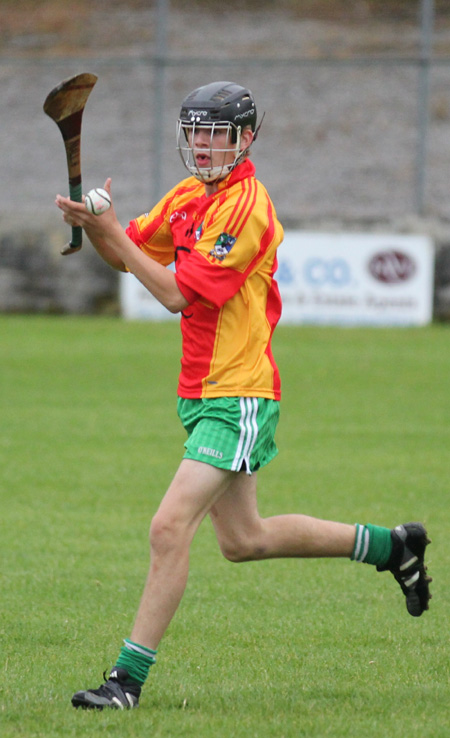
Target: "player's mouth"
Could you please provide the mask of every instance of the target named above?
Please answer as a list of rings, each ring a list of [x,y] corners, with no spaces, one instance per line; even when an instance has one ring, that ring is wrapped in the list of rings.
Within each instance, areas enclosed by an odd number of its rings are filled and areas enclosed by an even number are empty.
[[[210,166],[211,160],[210,156],[209,156],[205,153],[197,153],[195,156],[196,163],[199,168],[206,168],[204,167]]]

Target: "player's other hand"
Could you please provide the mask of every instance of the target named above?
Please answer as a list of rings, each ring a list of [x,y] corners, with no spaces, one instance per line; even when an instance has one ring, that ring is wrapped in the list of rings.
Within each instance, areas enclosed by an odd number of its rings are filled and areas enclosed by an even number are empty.
[[[88,212],[85,206],[85,198],[83,194],[81,203],[74,201],[67,197],[57,194],[55,201],[56,205],[62,212],[64,221],[71,226],[80,226],[86,229],[92,229],[96,231],[104,231],[114,223],[118,221],[112,203],[111,208],[100,216],[96,216]],[[110,196],[112,202],[111,189],[112,178],[107,178],[104,185],[104,188]]]

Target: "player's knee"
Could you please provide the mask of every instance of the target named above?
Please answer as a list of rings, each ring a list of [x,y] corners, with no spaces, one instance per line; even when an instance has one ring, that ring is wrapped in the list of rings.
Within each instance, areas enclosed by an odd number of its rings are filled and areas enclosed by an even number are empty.
[[[243,549],[232,546],[228,547],[221,547],[221,551],[223,555],[229,562],[234,563],[242,563],[251,560],[246,554]]]
[[[223,540],[219,540],[220,549],[224,557],[229,561],[233,563],[241,563],[243,562],[257,560],[264,557],[264,552],[262,548],[254,545],[250,540],[234,538],[233,539]]]
[[[175,548],[181,541],[182,537],[182,527],[177,519],[158,512],[156,513],[151,522],[149,535],[151,548],[154,552],[163,553],[167,552]]]

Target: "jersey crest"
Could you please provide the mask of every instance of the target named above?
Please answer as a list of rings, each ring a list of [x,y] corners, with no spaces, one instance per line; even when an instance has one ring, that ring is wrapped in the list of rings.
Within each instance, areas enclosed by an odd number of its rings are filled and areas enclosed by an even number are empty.
[[[236,237],[230,236],[232,235],[226,233],[222,233],[219,237],[215,244],[213,249],[209,253],[210,256],[222,262],[231,250],[233,246],[236,241]]]

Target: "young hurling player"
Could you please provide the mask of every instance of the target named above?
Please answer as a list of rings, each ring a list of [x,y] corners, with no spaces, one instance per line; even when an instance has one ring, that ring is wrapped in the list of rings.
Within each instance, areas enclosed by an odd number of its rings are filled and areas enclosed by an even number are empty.
[[[135,708],[159,644],[180,602],[187,582],[190,544],[202,520],[209,514],[223,555],[233,563],[280,557],[345,557],[391,571],[405,593],[408,612],[416,617],[429,607],[429,580],[423,559],[428,537],[421,523],[407,523],[391,530],[371,525],[348,525],[294,514],[260,518],[257,507],[257,471],[277,454],[274,436],[279,414],[280,379],[271,348],[271,338],[281,312],[281,301],[274,276],[277,268],[276,253],[284,235],[267,191],[257,179],[248,153],[257,133],[257,114],[252,92],[232,82],[217,82],[198,88],[184,100],[178,122],[177,147],[190,176],[179,183],[149,213],[132,221],[125,232],[119,224],[113,207],[99,218],[88,213],[84,206],[57,195],[57,203],[67,224],[82,226],[99,254],[115,269],[132,272],[169,311],[181,314],[182,365],[178,389],[178,414],[188,434],[183,459],[150,525],[151,564],[135,623],[106,682],[100,688],[78,691],[71,700],[76,708]],[[165,269],[174,261],[176,272]],[[104,185],[110,191],[111,180]]]

